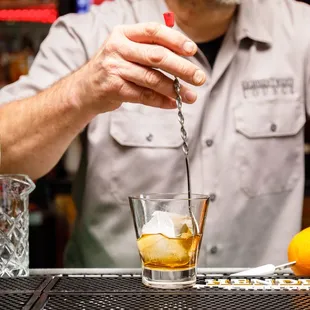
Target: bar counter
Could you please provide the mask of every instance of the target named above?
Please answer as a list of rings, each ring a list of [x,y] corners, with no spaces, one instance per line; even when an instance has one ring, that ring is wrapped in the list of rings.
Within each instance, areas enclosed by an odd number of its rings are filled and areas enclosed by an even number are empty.
[[[162,290],[145,287],[141,282],[141,269],[50,269],[30,270],[30,277],[20,278],[0,278],[0,309],[7,310],[21,309],[26,310],[68,310],[127,309],[209,309],[238,309],[257,310],[261,309],[294,310],[310,310],[310,278],[297,278],[285,270],[270,277],[232,277],[228,275],[242,270],[242,268],[223,268],[213,269],[198,269],[197,283],[194,288],[179,290]]]

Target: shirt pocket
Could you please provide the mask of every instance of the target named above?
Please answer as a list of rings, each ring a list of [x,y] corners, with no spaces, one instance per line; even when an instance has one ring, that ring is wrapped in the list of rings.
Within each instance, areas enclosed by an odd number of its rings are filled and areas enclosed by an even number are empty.
[[[305,123],[305,116],[304,105],[296,99],[274,99],[266,101],[252,101],[242,102],[234,109],[235,125],[237,136],[237,147],[236,151],[241,187],[246,194],[252,197],[256,196],[282,192],[291,190],[302,176],[303,150],[303,133],[302,129]]]
[[[112,113],[110,125],[110,135],[114,141],[113,146],[113,158],[111,158],[112,171],[111,182],[112,193],[117,200],[121,202],[127,202],[129,195],[150,192],[156,192],[179,191],[185,174],[180,173],[177,169],[183,169],[179,165],[184,163],[181,157],[183,155],[181,147],[182,143],[180,128],[178,121],[177,113],[174,111],[158,110],[152,109],[149,111],[135,111],[121,110]]]

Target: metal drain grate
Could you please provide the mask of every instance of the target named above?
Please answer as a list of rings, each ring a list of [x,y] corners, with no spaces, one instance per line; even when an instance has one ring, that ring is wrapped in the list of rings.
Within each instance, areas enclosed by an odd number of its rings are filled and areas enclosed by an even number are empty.
[[[175,290],[170,290],[150,289],[142,284],[141,277],[129,275],[125,276],[117,275],[108,275],[103,277],[82,276],[74,277],[60,277],[56,283],[52,288],[52,292],[60,292],[58,293],[67,292],[85,293],[100,292],[111,293],[115,292],[120,293],[133,292],[137,293],[152,292],[167,292],[167,291],[175,293]],[[223,286],[217,287],[216,286],[210,287],[205,286],[208,277],[204,276],[199,276],[196,283],[199,285],[203,285],[203,291],[210,291],[215,292],[224,290]],[[251,290],[244,285],[237,288],[229,288],[232,290]],[[257,278],[258,280],[275,279],[284,279],[287,277],[280,276],[282,277],[264,278]],[[181,292],[194,292],[198,290],[195,288],[178,291]],[[220,277],[215,280],[219,279],[224,280],[229,279],[229,277]],[[255,289],[266,290],[272,290],[267,288],[261,287]],[[297,280],[297,278],[291,276],[286,279]],[[281,290],[289,290],[289,288],[282,287]],[[226,286],[227,289],[230,286]]]
[[[32,295],[30,294],[1,294],[0,297],[0,309],[7,310],[15,310],[24,309],[24,308],[30,299]]]
[[[0,288],[1,292],[10,291],[35,291],[43,282],[46,278],[44,277],[34,276],[36,277],[30,277],[4,278],[0,278]]]
[[[141,281],[141,277],[123,277],[120,276],[116,277],[61,277],[52,290],[54,292],[145,292],[164,291],[151,289],[143,285]],[[199,277],[196,284],[205,284],[205,277]],[[222,290],[219,288],[213,288],[213,290]],[[192,290],[187,289],[186,290],[187,292]],[[195,291],[197,289],[191,289]],[[164,292],[168,292],[165,289]]]
[[[131,291],[135,292],[139,291],[143,288],[141,284],[141,278],[127,278],[117,277],[105,278],[93,277],[89,278],[83,277],[64,277],[59,279],[59,280],[53,289],[53,292],[64,292],[68,291],[73,292],[115,292],[113,291],[122,292],[126,292]]]
[[[126,294],[88,295],[80,295],[76,296],[68,295],[58,295],[50,296],[47,302],[43,308],[45,310],[82,310],[86,309],[93,310],[111,309],[118,310],[123,310],[128,309],[133,310],[183,309],[192,310],[201,309],[216,310],[221,309],[240,310],[244,309],[249,310],[267,309],[288,310],[310,310],[310,295],[274,294],[243,294],[239,293],[237,294]]]
[[[221,276],[211,279],[216,281],[223,280],[224,286],[205,286],[210,279],[208,276],[200,275],[197,282],[198,286],[192,289],[176,290],[156,290],[145,287],[141,282],[141,276],[129,274],[117,275],[107,274],[99,275],[93,276],[88,275],[82,276],[55,276],[20,278],[0,278],[0,310],[86,310],[108,309],[113,310],[128,309],[132,310],[179,309],[203,309],[258,310],[263,309],[292,310],[310,310],[310,279],[297,281],[299,284],[294,283],[295,278],[291,276],[284,281],[282,289],[276,286],[284,276],[272,278],[277,279],[272,286],[259,285],[259,287],[248,287],[243,283],[239,287],[231,278],[231,283],[226,285],[229,277]]]

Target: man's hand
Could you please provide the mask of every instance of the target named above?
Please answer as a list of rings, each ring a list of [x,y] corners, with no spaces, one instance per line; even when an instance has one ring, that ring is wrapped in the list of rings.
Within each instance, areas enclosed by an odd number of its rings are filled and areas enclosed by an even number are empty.
[[[182,56],[193,56],[197,50],[196,44],[182,34],[161,24],[148,23],[142,24],[119,26],[115,28],[98,53],[86,65],[76,72],[78,81],[76,91],[78,95],[76,101],[85,109],[90,109],[97,114],[117,109],[124,102],[140,103],[150,106],[170,109],[176,107],[173,80],[159,71],[166,72],[196,86],[202,85],[205,81],[206,77],[203,71]],[[196,93],[182,85],[181,94],[184,102],[193,103],[196,99]]]

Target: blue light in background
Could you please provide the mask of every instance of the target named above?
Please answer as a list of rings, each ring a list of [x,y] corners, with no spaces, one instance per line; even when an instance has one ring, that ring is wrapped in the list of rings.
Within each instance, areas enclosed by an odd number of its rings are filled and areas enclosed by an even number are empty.
[[[92,0],[76,0],[76,1],[77,6],[76,4],[77,13],[84,14],[82,13],[87,13],[90,9],[91,3],[92,5]]]

